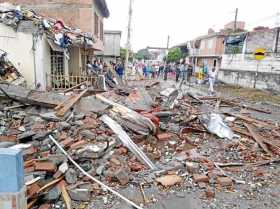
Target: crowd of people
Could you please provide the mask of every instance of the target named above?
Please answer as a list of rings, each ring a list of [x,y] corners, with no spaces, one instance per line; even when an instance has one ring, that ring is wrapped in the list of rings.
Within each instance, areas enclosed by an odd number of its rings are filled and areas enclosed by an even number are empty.
[[[164,80],[173,79],[177,82],[181,82],[181,84],[186,83],[190,84],[195,81],[197,81],[197,83],[209,83],[209,94],[213,95],[214,93],[215,95],[214,86],[217,74],[217,72],[216,67],[211,68],[211,70],[209,70],[207,65],[206,64],[195,67],[198,69],[196,71],[193,66],[193,65],[187,62],[183,61],[182,62],[165,64],[166,63],[163,63],[159,65],[146,64],[142,64],[139,69],[142,69],[143,75],[145,78],[162,79]],[[194,79],[191,78],[196,78]]]
[[[129,68],[136,73],[135,74],[143,76],[146,79],[160,79],[164,80],[173,79],[177,82],[181,82],[180,86],[185,83],[191,84],[198,80],[202,83],[209,82],[209,93],[214,95],[214,86],[217,74],[216,68],[214,66],[210,71],[207,65],[201,65],[196,67],[196,71],[192,64],[184,61],[176,63],[168,63],[170,64],[162,63],[158,65],[148,63],[136,62]],[[114,62],[106,63],[101,60],[94,60],[92,64],[89,60],[87,63],[87,74],[90,76],[105,75],[107,81],[109,81],[115,84],[123,82],[123,80],[126,70],[123,62],[119,61],[115,63]],[[191,79],[195,77],[197,79]]]

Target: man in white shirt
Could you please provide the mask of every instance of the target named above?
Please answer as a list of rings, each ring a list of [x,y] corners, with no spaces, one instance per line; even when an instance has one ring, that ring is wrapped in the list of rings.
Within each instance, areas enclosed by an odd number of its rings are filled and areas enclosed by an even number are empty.
[[[209,78],[209,91],[212,96],[214,93],[214,86],[217,74],[217,71],[215,67],[213,67],[212,70],[210,70],[208,74]]]

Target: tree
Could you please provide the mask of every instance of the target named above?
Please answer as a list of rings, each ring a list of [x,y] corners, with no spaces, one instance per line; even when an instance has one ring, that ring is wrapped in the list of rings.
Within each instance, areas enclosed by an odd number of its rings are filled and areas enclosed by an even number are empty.
[[[144,60],[142,59],[146,60],[149,60],[151,57],[151,55],[149,51],[147,50],[149,49],[144,48],[146,49],[142,49],[140,50],[136,53],[135,58],[138,60]]]
[[[121,48],[120,51],[120,56],[122,61],[125,61],[126,59],[126,55],[127,49],[125,48]],[[133,61],[133,58],[134,54],[131,50],[129,53],[129,61]]]
[[[180,60],[183,56],[182,52],[180,48],[173,48],[175,49],[171,49],[168,54],[167,57],[167,62],[176,62],[180,61]]]

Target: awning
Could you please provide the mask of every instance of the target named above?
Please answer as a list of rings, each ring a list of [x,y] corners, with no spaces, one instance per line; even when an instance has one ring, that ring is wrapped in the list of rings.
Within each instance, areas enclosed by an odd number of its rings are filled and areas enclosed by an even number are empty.
[[[49,39],[47,39],[48,42],[50,46],[53,51],[62,52],[64,52],[64,49],[56,44],[55,44],[53,40]]]

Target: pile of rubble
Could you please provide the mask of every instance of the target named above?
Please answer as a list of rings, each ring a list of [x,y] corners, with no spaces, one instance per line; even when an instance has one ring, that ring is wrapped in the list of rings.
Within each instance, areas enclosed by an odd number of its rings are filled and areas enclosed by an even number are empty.
[[[8,60],[6,51],[5,53],[4,51],[0,52],[0,82],[7,82],[14,85],[21,85],[24,83],[24,79],[23,77],[11,62]]]
[[[87,47],[92,47],[94,43],[94,39],[92,34],[82,32],[78,29],[74,29],[64,24],[64,22],[60,20],[56,20],[52,18],[46,17],[40,14],[35,13],[33,10],[29,9],[19,6],[13,5],[9,3],[2,3],[0,6],[0,14],[1,12],[0,22],[15,29],[17,29],[22,22],[26,21],[33,22],[38,29],[33,31],[39,35],[46,34],[51,44],[66,50],[67,52],[68,47],[72,45],[77,45]]]
[[[198,96],[190,93],[185,93],[173,87],[162,89],[159,82],[149,81],[142,81],[138,83],[130,84],[130,88],[119,88],[112,91],[95,95],[91,95],[88,89],[84,88],[73,90],[65,95],[52,92],[42,92],[30,91],[21,87],[4,84],[0,84],[1,93],[0,116],[0,147],[11,147],[23,150],[25,165],[25,184],[27,188],[28,208],[85,208],[87,203],[95,202],[100,196],[104,204],[101,208],[112,208],[116,200],[108,194],[112,193],[136,208],[141,208],[145,205],[158,201],[154,191],[151,195],[147,195],[149,189],[156,187],[158,191],[184,191],[188,188],[201,190],[201,197],[210,201],[215,197],[216,191],[242,189],[242,185],[250,183],[259,186],[256,182],[260,179],[264,182],[267,178],[265,169],[259,167],[280,161],[280,145],[280,129],[276,122],[259,120],[248,115],[248,110],[270,114],[268,110],[243,105],[238,101],[217,97]],[[119,191],[129,185],[138,188],[141,194],[140,200],[132,197],[133,201],[127,199]]]

